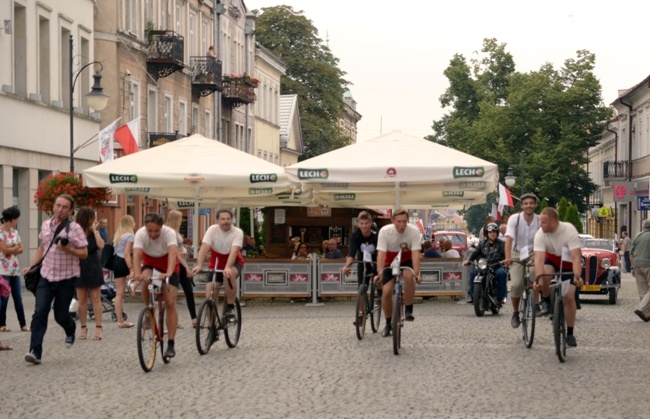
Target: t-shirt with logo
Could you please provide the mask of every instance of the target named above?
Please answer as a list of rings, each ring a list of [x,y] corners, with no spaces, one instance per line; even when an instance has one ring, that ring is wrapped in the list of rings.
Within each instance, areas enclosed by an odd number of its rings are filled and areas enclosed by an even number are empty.
[[[388,266],[402,249],[401,262],[405,262],[412,259],[412,251],[418,251],[421,249],[420,234],[420,229],[408,223],[403,233],[398,232],[393,223],[382,228],[379,232],[377,250],[386,252],[385,266]]]
[[[228,231],[223,231],[219,225],[212,225],[206,232],[202,242],[210,245],[211,251],[208,266],[210,270],[216,269],[223,270],[226,266],[227,261],[233,246],[237,246],[241,250],[243,243],[243,232],[240,228],[232,226]],[[244,264],[243,256],[239,250],[235,263],[241,266],[245,265]]]

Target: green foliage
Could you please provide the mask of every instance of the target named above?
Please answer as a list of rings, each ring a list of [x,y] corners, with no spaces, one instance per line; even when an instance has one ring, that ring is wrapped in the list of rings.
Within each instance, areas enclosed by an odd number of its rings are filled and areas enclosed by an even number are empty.
[[[539,214],[544,208],[548,207],[548,202],[546,199],[542,199],[538,207],[537,213]]]
[[[239,226],[242,230],[245,235],[250,235],[251,230],[250,225],[250,208],[240,208],[240,213]],[[260,230],[260,226],[256,216],[254,216],[254,232],[257,245],[264,244],[264,235]]]
[[[579,233],[583,233],[583,227],[577,205],[574,204],[567,207],[565,221],[570,223],[574,225]]]
[[[338,127],[337,122],[343,111],[345,86],[351,84],[344,79],[345,72],[338,68],[338,60],[318,36],[318,31],[311,21],[304,16],[302,11],[295,11],[291,6],[281,5],[252,11],[257,15],[256,26],[256,40],[281,59],[287,66],[286,74],[281,77],[281,95],[297,94],[300,114],[304,148],[301,160],[347,145],[349,140]]]
[[[426,138],[498,164],[502,178],[510,165],[516,175],[521,173],[522,163],[525,170],[524,190],[535,191],[543,202],[546,197],[553,206],[562,197],[577,204],[579,212],[587,210],[587,197],[596,189],[587,172],[587,150],[599,141],[603,129],[602,122],[610,118],[611,110],[602,103],[600,83],[593,74],[595,55],[587,51],[577,51],[575,58],[567,59],[559,70],[546,63],[535,71],[524,73],[516,72],[513,57],[495,39],[484,39],[480,57],[468,60],[461,54],[454,55],[444,73],[449,81],[449,88],[440,96],[440,104],[448,111],[441,119],[433,122],[433,135]],[[523,164],[521,156],[522,149],[526,152]]]
[[[569,206],[567,201],[566,198],[562,197],[557,207],[558,212],[560,221],[567,221],[566,218],[568,206]]]
[[[486,217],[492,212],[492,204],[498,201],[498,193],[491,193],[487,195],[486,203],[473,205],[466,210],[462,215],[467,225],[469,232],[478,235],[484,224]]]

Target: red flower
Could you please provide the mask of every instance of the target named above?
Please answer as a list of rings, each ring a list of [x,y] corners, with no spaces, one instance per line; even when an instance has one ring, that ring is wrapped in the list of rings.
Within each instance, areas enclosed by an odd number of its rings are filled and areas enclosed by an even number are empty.
[[[94,208],[102,207],[104,202],[109,199],[110,192],[108,188],[88,188],[84,186],[81,177],[73,173],[56,173],[41,181],[34,196],[34,201],[40,211],[51,213],[55,199],[62,194],[70,194],[75,200],[77,207],[84,206],[88,206]]]

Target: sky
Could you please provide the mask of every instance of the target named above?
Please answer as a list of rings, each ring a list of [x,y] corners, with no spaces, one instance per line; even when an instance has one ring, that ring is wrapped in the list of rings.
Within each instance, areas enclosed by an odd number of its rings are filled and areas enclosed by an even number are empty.
[[[518,0],[468,0],[460,2],[415,1],[403,3],[394,1],[342,0],[243,0],[249,10],[288,4],[296,11],[302,11],[318,30],[318,34],[340,61],[338,66],[346,73],[345,78],[353,84],[349,87],[362,118],[358,124],[358,142],[397,130],[420,137],[432,134],[432,124],[446,113],[438,100],[449,85],[443,73],[455,53],[462,54],[467,60],[483,57],[480,52],[484,38],[496,38],[513,57],[518,72],[536,71],[548,61],[558,70],[567,59],[576,58],[576,51],[586,49],[596,55],[595,75],[601,81],[603,102],[610,105],[616,98],[619,90],[630,88],[650,76],[650,44],[647,29],[650,1],[632,0],[620,4],[579,0],[522,1]]]

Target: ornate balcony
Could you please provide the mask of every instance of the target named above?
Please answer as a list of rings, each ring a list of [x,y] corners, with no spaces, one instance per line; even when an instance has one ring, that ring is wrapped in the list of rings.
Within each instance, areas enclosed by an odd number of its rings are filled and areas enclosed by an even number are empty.
[[[147,59],[147,65],[149,72],[155,74],[157,78],[164,78],[184,68],[184,37],[172,31],[160,30],[152,30],[147,32],[147,37],[149,41],[149,53]]]
[[[202,97],[207,96],[216,91],[223,91],[222,80],[222,65],[221,61],[205,56],[192,56],[190,59],[190,64],[192,71],[192,89]]]
[[[627,161],[604,161],[603,164],[603,177],[606,182],[611,181],[621,180],[627,178],[631,175],[631,164]]]
[[[256,97],[254,90],[258,86],[258,81],[244,73],[242,76],[238,76],[228,75],[223,77],[223,83],[222,101],[224,105],[233,108],[235,108],[243,104],[255,103]]]
[[[151,148],[168,143],[172,141],[177,141],[175,140],[179,139],[183,137],[177,132],[172,133],[154,132],[149,132],[148,135],[149,136],[148,141],[148,147]]]

